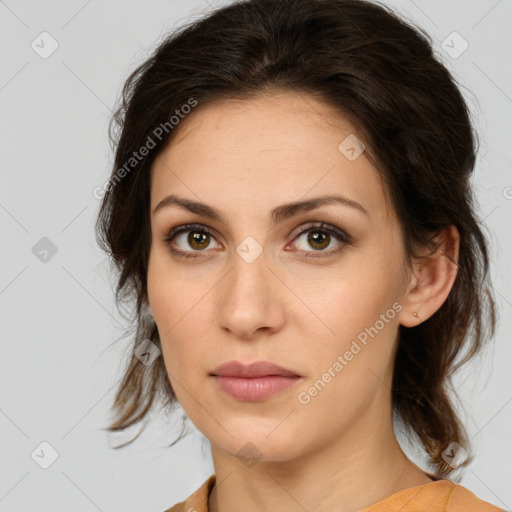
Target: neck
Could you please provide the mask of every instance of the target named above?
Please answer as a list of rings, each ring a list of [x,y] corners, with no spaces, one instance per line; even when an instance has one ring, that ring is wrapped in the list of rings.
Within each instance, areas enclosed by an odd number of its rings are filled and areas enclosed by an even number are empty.
[[[395,436],[392,426],[382,431],[373,424],[365,432],[357,431],[357,436],[347,435],[294,459],[281,462],[261,460],[251,467],[246,467],[236,458],[212,445],[212,454],[217,482],[209,497],[209,511],[214,512],[239,512],[241,503],[245,512],[255,512],[263,510],[270,512],[297,512],[302,510],[327,512],[331,511],[354,512],[370,506],[395,493],[407,488],[428,483],[432,481],[423,471],[410,461],[402,450]]]

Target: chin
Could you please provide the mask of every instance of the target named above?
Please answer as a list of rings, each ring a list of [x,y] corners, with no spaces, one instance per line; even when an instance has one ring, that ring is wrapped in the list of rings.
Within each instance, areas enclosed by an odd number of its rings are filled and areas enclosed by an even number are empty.
[[[211,444],[218,449],[238,458],[248,467],[250,467],[258,462],[285,462],[293,459],[301,455],[304,445],[303,440],[292,434],[282,425],[275,429],[275,425],[269,429],[266,423],[261,429],[257,429],[253,423],[252,428],[240,429],[231,429],[226,425],[226,429],[231,433],[233,438],[226,434],[221,440],[210,439]],[[278,429],[283,429],[279,433]]]

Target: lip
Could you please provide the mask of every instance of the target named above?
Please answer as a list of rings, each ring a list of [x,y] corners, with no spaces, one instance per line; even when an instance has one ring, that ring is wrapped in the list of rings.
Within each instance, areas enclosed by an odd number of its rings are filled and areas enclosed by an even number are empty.
[[[252,402],[263,401],[280,392],[294,385],[297,381],[302,379],[299,377],[288,377],[272,375],[273,376],[253,377],[255,378],[212,376],[221,390],[237,400]]]
[[[293,371],[279,366],[269,361],[257,361],[246,365],[237,361],[229,361],[229,362],[222,364],[213,371],[209,375],[225,377],[241,377],[250,378],[271,376],[300,377],[300,375]]]
[[[301,376],[294,372],[267,361],[260,361],[252,363],[248,365],[235,361],[231,361],[221,365],[210,374],[214,379],[221,390],[237,400],[254,402],[265,400],[278,393],[294,385],[297,381],[301,380]]]

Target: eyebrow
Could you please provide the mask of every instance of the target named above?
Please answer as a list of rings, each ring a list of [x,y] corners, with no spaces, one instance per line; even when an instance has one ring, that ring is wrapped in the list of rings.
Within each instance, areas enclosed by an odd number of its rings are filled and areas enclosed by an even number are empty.
[[[325,195],[302,201],[298,201],[278,206],[271,211],[271,217],[273,225],[277,224],[300,213],[310,211],[326,205],[337,204],[353,208],[368,216],[367,210],[359,203],[347,197],[340,195]],[[153,215],[167,207],[175,206],[199,215],[213,219],[225,224],[226,222],[220,211],[212,206],[174,195],[169,195],[160,201],[153,210]]]

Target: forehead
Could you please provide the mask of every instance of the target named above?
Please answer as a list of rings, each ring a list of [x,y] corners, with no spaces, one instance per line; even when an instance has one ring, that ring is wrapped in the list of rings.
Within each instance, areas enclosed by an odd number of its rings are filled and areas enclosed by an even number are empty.
[[[224,153],[231,158],[239,157],[241,151],[262,153],[266,151],[284,151],[288,149],[305,151],[312,145],[306,143],[321,140],[326,144],[331,144],[341,137],[340,141],[348,135],[355,132],[351,125],[328,105],[305,93],[280,91],[261,95],[251,99],[225,99],[202,107],[200,105],[181,121],[178,132],[169,147],[173,152],[186,151],[191,147],[201,145],[201,141],[215,142],[215,146],[208,148],[211,152]]]
[[[259,198],[258,207],[270,210],[274,205],[324,194],[338,192],[363,204],[370,213],[388,209],[382,183],[376,170],[366,157],[364,151],[354,160],[350,160],[340,149],[340,143],[356,134],[354,127],[329,105],[305,93],[279,92],[245,100],[231,99],[199,107],[182,120],[175,138],[156,158],[152,168],[151,204],[153,208],[167,193],[176,193],[217,205],[221,210],[228,200],[230,205],[248,205],[255,197]]]

